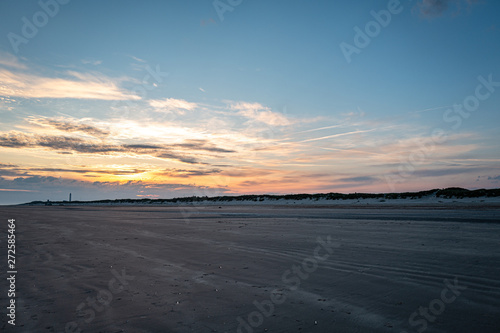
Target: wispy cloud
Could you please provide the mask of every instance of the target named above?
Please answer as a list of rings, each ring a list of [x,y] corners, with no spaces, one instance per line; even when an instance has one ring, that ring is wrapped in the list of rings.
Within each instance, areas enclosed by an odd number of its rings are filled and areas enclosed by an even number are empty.
[[[127,169],[123,168],[85,168],[60,168],[38,167],[20,167],[16,165],[10,165],[0,164],[0,176],[24,176],[22,177],[31,176],[35,176],[40,173],[47,173],[51,174],[60,173],[92,174],[111,175],[134,175],[142,173],[149,171],[144,169],[130,168]]]
[[[141,98],[134,94],[119,88],[118,84],[123,79],[113,79],[105,76],[99,73],[81,73],[73,71],[69,71],[64,73],[65,78],[59,77],[47,77],[29,73],[23,73],[18,71],[14,72],[10,70],[0,68],[0,95],[12,97],[33,98],[61,98],[84,99],[111,100],[123,100],[128,99],[137,100]]]
[[[79,132],[87,134],[96,137],[106,137],[110,135],[110,131],[98,128],[92,125],[85,124],[80,121],[74,120],[69,121],[67,120],[60,120],[51,118],[39,117],[32,117],[28,119],[30,123],[53,128],[65,132]]]
[[[12,131],[8,133],[0,135],[0,147],[15,148],[46,148],[56,150],[64,150],[75,151],[85,153],[99,153],[122,152],[125,150],[122,146],[94,142],[73,137],[30,134]]]
[[[88,64],[96,66],[102,64],[102,60],[94,60],[84,59],[80,61],[82,62],[82,64],[86,65]]]
[[[428,168],[420,170],[416,170],[414,174],[417,177],[443,177],[452,175],[467,174],[476,174],[483,171],[492,169],[485,167],[474,167],[472,166],[463,168],[461,167],[449,168]]]
[[[16,69],[20,69],[22,70],[27,69],[27,66],[19,61],[18,58],[13,55],[9,53],[1,52],[0,50],[0,66],[8,67]]]
[[[169,145],[173,147],[178,147],[196,150],[202,150],[211,152],[226,153],[230,153],[235,152],[234,150],[217,147],[216,146],[212,144],[208,144],[205,140],[187,140],[189,141],[182,143]]]
[[[0,134],[0,147],[11,148],[40,148],[61,151],[70,151],[87,154],[99,154],[104,155],[115,154],[146,155],[159,158],[176,160],[184,163],[193,164],[205,164],[192,155],[193,152],[202,151],[220,153],[233,153],[233,150],[220,148],[203,140],[187,141],[179,143],[167,145],[145,144],[118,144],[111,142],[91,140],[86,140],[74,137],[31,134],[13,131],[5,134]]]
[[[348,177],[337,179],[337,181],[348,183],[372,183],[380,180],[379,179],[379,178],[372,176],[358,176],[354,177]]]
[[[273,126],[290,126],[293,122],[283,114],[275,112],[264,106],[259,103],[238,102],[236,103],[232,103],[230,107],[233,110],[239,111],[238,114],[247,118],[254,121],[261,122],[268,125]]]
[[[129,57],[138,62],[144,63],[148,62],[145,60],[135,56],[129,55]]]
[[[167,99],[153,100],[148,101],[151,106],[157,111],[162,112],[171,112],[175,111],[182,114],[185,111],[190,111],[198,107],[198,103],[189,102],[182,99],[166,98]]]
[[[469,6],[481,2],[478,0],[422,0],[417,3],[417,7],[421,15],[421,16],[429,18],[442,16],[449,10],[451,6],[455,7],[454,15],[456,15],[460,12],[462,4]]]
[[[222,171],[219,169],[202,170],[194,169],[168,169],[164,171],[157,174],[159,174],[165,176],[177,178],[188,178],[194,176],[204,176],[216,174],[220,173]]]
[[[0,110],[4,109],[2,110],[13,111],[14,109],[14,107],[17,102],[16,100],[11,98],[5,97],[0,97]]]

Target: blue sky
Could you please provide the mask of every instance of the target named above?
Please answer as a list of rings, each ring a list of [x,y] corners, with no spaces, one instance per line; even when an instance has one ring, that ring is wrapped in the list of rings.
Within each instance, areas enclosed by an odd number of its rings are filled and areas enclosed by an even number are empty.
[[[381,192],[416,190],[450,186],[498,188],[499,175],[498,136],[500,88],[494,84],[500,81],[500,3],[493,1],[454,0],[372,1],[148,1],[2,1],[0,7],[0,203],[65,199],[71,190],[75,199],[95,199],[125,197],[164,197],[250,193],[327,192]],[[369,45],[346,57],[340,45],[356,46],[357,27],[366,35],[368,26],[377,30],[368,31]],[[375,23],[374,12],[386,18],[386,24]],[[475,110],[459,112],[453,105],[464,105]],[[35,36],[25,25],[38,24]],[[447,139],[437,139],[437,132],[445,134]]]

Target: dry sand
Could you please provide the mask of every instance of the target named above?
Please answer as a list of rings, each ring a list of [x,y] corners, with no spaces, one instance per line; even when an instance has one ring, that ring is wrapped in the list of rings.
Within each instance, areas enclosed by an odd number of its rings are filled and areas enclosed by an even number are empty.
[[[170,207],[94,207],[90,206],[0,207],[0,214],[4,220],[1,235],[4,252],[8,218],[15,218],[17,227],[17,313],[15,328],[9,325],[5,314],[7,286],[4,278],[1,291],[2,311],[1,330],[8,332],[64,332],[67,325],[68,331],[99,332],[238,332],[287,332],[500,332],[500,206],[472,204],[468,206],[405,207],[401,206],[336,207],[320,206],[218,206],[182,208]],[[329,238],[332,245],[319,247],[318,237],[325,241]],[[260,311],[254,301],[265,305]],[[291,271],[294,265],[301,267],[299,271]],[[98,296],[94,309],[90,303]]]

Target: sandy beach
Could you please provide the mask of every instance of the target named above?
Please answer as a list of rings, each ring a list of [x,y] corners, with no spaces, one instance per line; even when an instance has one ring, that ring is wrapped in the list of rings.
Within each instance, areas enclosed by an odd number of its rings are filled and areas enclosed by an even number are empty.
[[[473,203],[466,205],[392,205],[385,204],[364,206],[294,205],[248,205],[169,207],[49,206],[0,206],[0,213],[5,222],[1,231],[3,243],[6,238],[7,219],[16,219],[17,274],[16,279],[16,326],[9,325],[5,314],[7,283],[2,286],[2,331],[11,332],[405,332],[498,332],[500,328],[500,205]]]

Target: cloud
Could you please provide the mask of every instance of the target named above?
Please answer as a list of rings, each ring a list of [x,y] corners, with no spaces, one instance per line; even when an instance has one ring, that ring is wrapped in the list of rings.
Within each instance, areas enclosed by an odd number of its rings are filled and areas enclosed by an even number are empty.
[[[51,176],[40,176],[36,175],[36,176],[25,177],[21,177],[15,178],[12,182],[17,185],[25,185],[49,183],[56,183],[54,182],[60,183],[62,179]],[[74,180],[69,180],[70,183],[77,182]]]
[[[251,120],[261,122],[268,125],[273,126],[288,126],[292,124],[292,121],[283,114],[271,111],[269,108],[264,106],[259,103],[238,102],[231,104],[231,109],[239,111],[238,114],[247,118]]]
[[[129,145],[124,145],[125,148],[138,149],[161,149],[162,147],[158,145],[140,144],[127,144]]]
[[[247,111],[269,110],[269,108],[262,105],[263,104],[257,103],[242,102],[238,102],[236,103],[232,103],[230,107],[231,107],[232,110]]]
[[[449,6],[450,0],[422,0],[422,2],[417,4],[419,8],[421,15],[427,17],[440,16],[447,10]],[[456,1],[451,0],[451,1],[456,2]]]
[[[12,164],[8,164],[0,163],[0,167],[19,167],[16,165]]]
[[[273,171],[262,169],[257,169],[253,168],[251,169],[240,169],[226,170],[221,173],[225,176],[232,177],[238,177],[242,178],[249,177],[255,178],[256,177],[260,177],[267,176],[273,174]]]
[[[358,176],[356,177],[350,177],[338,179],[338,181],[350,183],[371,183],[379,180],[378,178],[371,176]]]
[[[15,107],[14,106],[19,103],[14,99],[9,98],[0,96],[0,110],[2,110],[13,111]]]
[[[15,176],[28,175],[25,173],[23,173],[15,169],[8,169],[0,168],[0,176],[6,176],[10,177]]]
[[[19,60],[14,56],[8,53],[2,52],[0,52],[0,66],[3,66],[18,69],[27,69],[27,66],[19,62]]]
[[[111,100],[123,100],[128,99],[137,100],[142,99],[138,96],[127,92],[119,88],[118,83],[124,79],[111,79],[99,73],[82,73],[71,71],[65,73],[67,78],[49,77],[38,76],[34,74],[30,74],[15,72],[5,69],[0,68],[0,95],[27,98],[61,98],[84,99]]]
[[[30,190],[14,189],[6,189],[0,188],[0,192],[36,192],[38,191]]]
[[[91,135],[95,137],[105,137],[109,136],[110,132],[106,130],[101,129],[94,126],[80,123],[76,121],[60,120],[56,119],[44,118],[30,118],[29,122],[43,126],[51,127],[61,131],[68,132],[80,132]]]
[[[146,170],[139,169],[123,170],[109,169],[105,170],[99,169],[101,170],[87,169],[74,169],[52,168],[30,168],[25,171],[31,172],[36,171],[34,172],[38,172],[69,173],[92,173],[96,174],[117,175],[133,175],[146,172]]]
[[[176,147],[188,148],[194,150],[201,150],[210,152],[227,153],[232,153],[236,151],[217,147],[213,145],[208,145],[205,140],[189,140],[185,143],[175,144],[169,146]]]
[[[161,175],[172,177],[181,178],[187,178],[193,176],[204,176],[208,175],[217,174],[221,172],[222,171],[218,169],[204,170],[196,170],[176,169],[168,169],[161,173]]]
[[[129,57],[138,62],[145,63],[146,63],[146,60],[130,55],[129,56]]]
[[[152,107],[156,109],[156,111],[171,112],[176,111],[182,114],[185,111],[190,111],[198,107],[198,104],[179,99],[169,98],[158,100],[150,100],[149,103]]]
[[[0,147],[15,148],[34,148],[38,147],[49,148],[55,150],[70,150],[85,153],[99,153],[120,152],[125,150],[123,147],[115,145],[96,143],[78,138],[59,136],[40,135],[32,134],[27,134],[19,132],[10,132],[9,134],[0,134]]]
[[[177,160],[184,163],[191,164],[205,164],[200,162],[199,162],[196,158],[187,156],[184,156],[177,153],[167,152],[163,153],[160,153],[155,156],[159,158],[160,158]]]
[[[487,170],[491,170],[491,168],[483,167],[468,167],[470,168],[464,167],[466,168],[457,168],[435,169],[428,169],[418,170],[414,172],[414,176],[419,177],[441,177],[453,175],[472,173],[475,173]]]
[[[71,151],[88,154],[101,154],[99,155],[118,154],[147,155],[167,159],[171,159],[190,164],[206,164],[199,161],[197,158],[190,156],[191,151],[204,151],[222,153],[232,153],[236,151],[220,148],[209,143],[204,140],[192,140],[181,143],[166,145],[144,144],[123,144],[107,143],[102,141],[88,140],[73,137],[29,134],[13,131],[5,134],[0,134],[0,147],[11,148],[43,148],[52,150]]]
[[[460,11],[462,3],[464,3],[469,6],[474,4],[479,3],[479,0],[421,0],[417,5],[417,7],[421,15],[421,16],[430,18],[442,16],[449,9],[451,5],[455,5],[456,9],[455,15],[456,13],[457,15]]]
[[[37,167],[26,167],[22,168],[16,165],[6,164],[0,164],[0,176],[34,176],[36,173],[45,172],[53,174],[62,173],[94,174],[109,175],[134,175],[146,172],[149,170],[133,168],[101,168],[101,167],[93,169],[89,168],[74,168],[70,169],[66,168],[59,168]]]
[[[84,64],[90,64],[96,66],[102,64],[102,60],[92,60],[84,59],[80,61]]]

